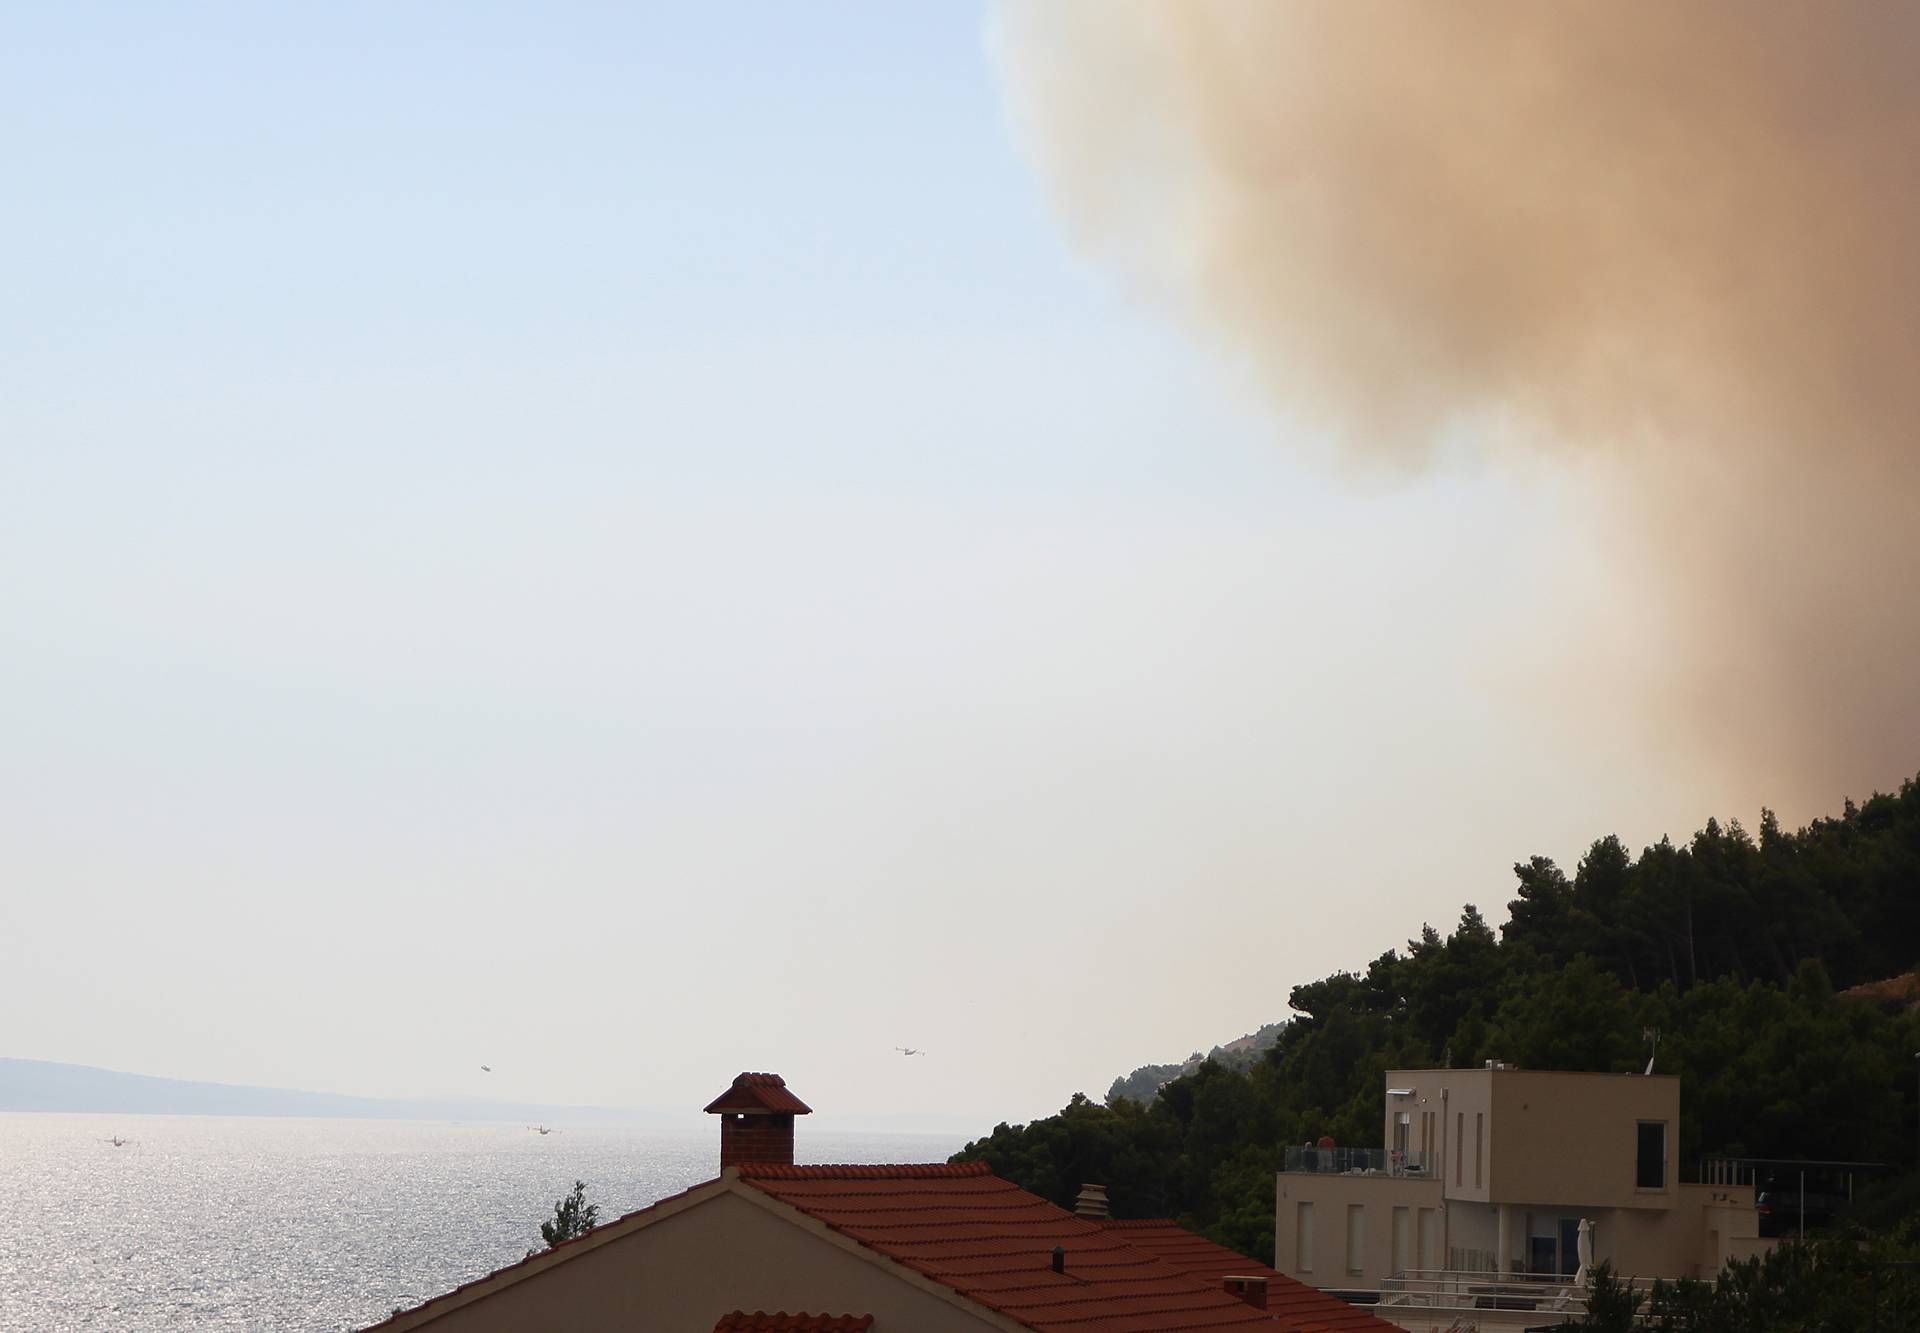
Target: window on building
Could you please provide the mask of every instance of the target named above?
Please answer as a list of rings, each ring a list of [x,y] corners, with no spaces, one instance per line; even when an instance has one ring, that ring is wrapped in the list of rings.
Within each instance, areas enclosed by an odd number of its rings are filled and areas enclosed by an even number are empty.
[[[1457,1186],[1463,1184],[1464,1178],[1464,1112],[1456,1112],[1456,1134],[1454,1150],[1455,1182]]]
[[[1313,1204],[1309,1202],[1298,1202],[1296,1212],[1296,1244],[1295,1269],[1297,1273],[1309,1273],[1313,1272],[1314,1226]]]
[[[1484,1142],[1484,1113],[1476,1113],[1476,1134],[1474,1159],[1475,1163],[1475,1188],[1481,1187],[1483,1182],[1483,1170],[1482,1165]]]
[[[1391,1218],[1392,1222],[1390,1268],[1393,1275],[1402,1274],[1414,1265],[1412,1256],[1413,1242],[1413,1223],[1411,1207],[1405,1206],[1393,1206]]]
[[[1666,1185],[1666,1134],[1667,1126],[1665,1122],[1640,1122],[1637,1127],[1636,1188],[1662,1191]]]
[[[1346,1229],[1346,1271],[1349,1276],[1362,1276],[1365,1270],[1365,1205],[1352,1204],[1347,1206]]]

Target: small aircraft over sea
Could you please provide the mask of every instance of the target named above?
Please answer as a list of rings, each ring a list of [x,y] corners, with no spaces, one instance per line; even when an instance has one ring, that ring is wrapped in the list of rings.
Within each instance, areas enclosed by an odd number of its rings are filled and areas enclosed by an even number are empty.
[[[896,1046],[894,1049],[904,1056],[911,1057],[925,1054],[925,1051],[917,1048]]]
[[[544,1136],[558,1131],[550,1127],[542,1125],[530,1125],[526,1127]]]
[[[482,1072],[492,1072],[491,1066],[483,1064],[479,1067]]]
[[[116,1136],[100,1140],[102,1142],[108,1143],[117,1148],[127,1146],[134,1142],[133,1140]]]

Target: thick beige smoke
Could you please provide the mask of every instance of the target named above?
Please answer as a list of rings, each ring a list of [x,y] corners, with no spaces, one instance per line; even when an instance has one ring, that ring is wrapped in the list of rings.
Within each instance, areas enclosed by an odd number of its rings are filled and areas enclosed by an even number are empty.
[[[1022,133],[1085,250],[1222,338],[1288,420],[1352,452],[1414,465],[1464,446],[1578,469],[1604,552],[1628,593],[1564,659],[1599,665],[1567,677],[1576,698],[1603,672],[1631,675],[1633,714],[1724,777],[1719,792],[1813,810],[1920,769],[1920,99],[1920,7],[1876,0],[1816,5],[1755,0],[1552,0],[1171,0],[1158,4],[1065,0],[1003,7],[991,32]]]

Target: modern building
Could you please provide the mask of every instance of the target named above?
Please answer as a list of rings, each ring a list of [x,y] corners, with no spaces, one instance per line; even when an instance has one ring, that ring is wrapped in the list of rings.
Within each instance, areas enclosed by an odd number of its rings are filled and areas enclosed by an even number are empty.
[[[719,1176],[461,1287],[375,1326],[383,1333],[526,1333],[530,1330],[794,1333],[1147,1333],[1151,1330],[1271,1330],[1275,1333],[1395,1333],[1370,1313],[1162,1221],[1111,1220],[1100,1187],[1087,1187],[1073,1213],[997,1177],[983,1163],[834,1166],[794,1165],[795,1120],[810,1110],[776,1074],[742,1074],[706,1110],[721,1117]]]
[[[1478,1069],[1390,1070],[1385,1077],[1382,1148],[1291,1148],[1276,1183],[1276,1270],[1321,1288],[1388,1293],[1445,1286],[1447,1274],[1567,1280],[1578,1271],[1580,1224],[1590,1223],[1593,1262],[1608,1262],[1624,1277],[1711,1276],[1727,1261],[1761,1251],[1752,1185],[1682,1183],[1674,1147],[1679,1124],[1681,1081],[1673,1076],[1529,1071],[1491,1062]]]

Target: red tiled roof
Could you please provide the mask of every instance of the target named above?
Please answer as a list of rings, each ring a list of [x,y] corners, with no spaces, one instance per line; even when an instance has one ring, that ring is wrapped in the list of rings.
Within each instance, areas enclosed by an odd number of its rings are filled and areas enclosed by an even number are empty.
[[[778,1074],[743,1072],[735,1078],[729,1089],[704,1108],[706,1113],[770,1112],[793,1114],[810,1114],[812,1109],[788,1090],[782,1077]]]
[[[1169,1219],[1108,1219],[1100,1225],[1185,1273],[1217,1285],[1230,1275],[1267,1278],[1268,1310],[1300,1333],[1345,1333],[1350,1330],[1372,1333],[1399,1333],[1398,1327],[1360,1307],[1327,1294],[1182,1227]]]
[[[995,1176],[984,1162],[951,1164],[812,1166],[744,1162],[733,1169],[744,1183],[967,1298],[1042,1333],[1176,1333],[1181,1330],[1276,1328],[1291,1333],[1343,1333],[1394,1329],[1363,1310],[1304,1286],[1168,1222],[1097,1222],[1076,1216]],[[378,1325],[413,1319],[475,1287],[518,1274],[552,1258],[568,1259],[610,1232],[725,1181],[724,1176],[625,1215],[589,1233],[470,1282]],[[756,1330],[764,1326],[725,1322],[738,1319],[814,1320],[763,1327],[782,1330],[867,1330],[871,1316],[817,1316],[734,1312],[715,1329]],[[1229,1273],[1269,1277],[1269,1311],[1260,1311],[1222,1290],[1219,1278]],[[1065,1272],[1050,1270],[1053,1247],[1065,1249]]]
[[[783,1311],[771,1315],[761,1310],[750,1314],[737,1309],[721,1318],[712,1333],[866,1333],[872,1323],[872,1315],[829,1316],[825,1314],[812,1315],[805,1313],[789,1314]]]
[[[1274,1320],[1211,1282],[1183,1271],[1115,1231],[1074,1215],[992,1174],[984,1163],[870,1167],[739,1165],[740,1180],[969,1299],[1044,1333],[1172,1333],[1177,1330],[1273,1327]],[[1057,1245],[1065,1250],[1064,1273],[1052,1272],[1051,1252]]]

